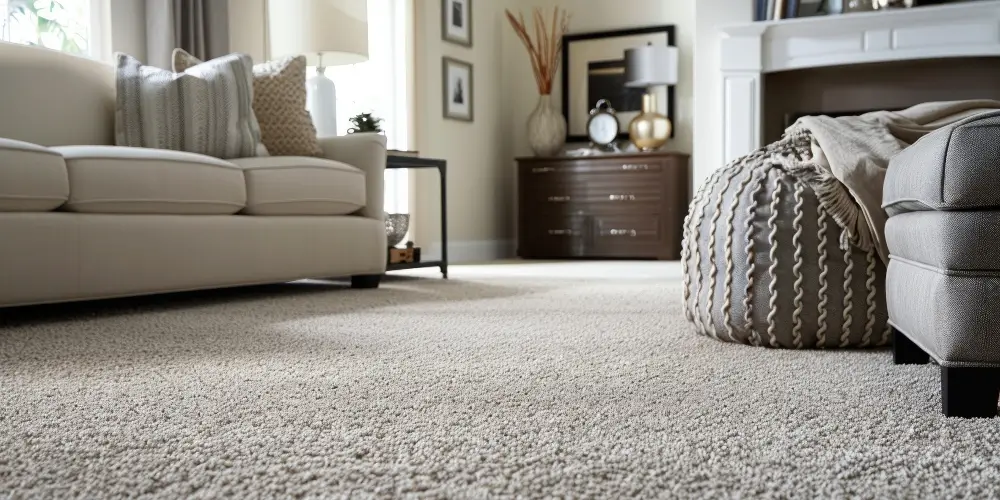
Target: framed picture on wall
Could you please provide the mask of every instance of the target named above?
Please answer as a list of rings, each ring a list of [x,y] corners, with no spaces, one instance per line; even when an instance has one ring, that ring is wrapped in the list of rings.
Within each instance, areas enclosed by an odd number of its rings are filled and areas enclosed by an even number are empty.
[[[470,47],[472,46],[472,0],[442,0],[442,38],[447,41],[458,44]]]
[[[471,63],[445,56],[442,66],[443,102],[443,114],[445,118],[473,122],[473,67]]]
[[[625,87],[625,49],[651,44],[674,46],[675,42],[675,30],[673,24],[640,28],[573,34],[564,36],[562,51],[562,110],[567,122],[567,142],[587,142],[587,123],[590,111],[601,98],[607,100],[616,111],[619,122],[619,140],[628,139],[628,123],[642,111],[642,97],[647,89]],[[653,89],[660,112],[674,122],[674,85]]]

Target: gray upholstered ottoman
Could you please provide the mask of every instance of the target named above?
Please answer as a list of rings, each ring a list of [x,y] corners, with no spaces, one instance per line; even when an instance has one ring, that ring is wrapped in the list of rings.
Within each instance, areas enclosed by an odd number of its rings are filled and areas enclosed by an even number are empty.
[[[925,136],[891,160],[884,187],[883,206],[889,216],[885,236],[891,256],[886,283],[889,320],[893,330],[894,357],[897,364],[927,363],[932,357],[941,367],[943,413],[948,416],[995,417],[1000,393],[1000,326],[996,319],[1000,310],[1000,129],[1000,111],[979,114]]]

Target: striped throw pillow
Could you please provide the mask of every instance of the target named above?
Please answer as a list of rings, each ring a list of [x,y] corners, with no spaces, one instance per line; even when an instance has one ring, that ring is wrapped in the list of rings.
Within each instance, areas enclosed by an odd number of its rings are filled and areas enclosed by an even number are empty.
[[[277,60],[255,64],[253,68],[253,85],[254,89],[253,108],[261,129],[261,139],[270,155],[279,156],[323,156],[323,151],[319,145],[317,134],[310,112],[306,109],[307,95],[306,87],[307,63],[305,56],[289,56]],[[173,52],[172,66],[175,72],[182,72],[203,62],[182,49],[176,48]]]
[[[197,153],[224,159],[256,156],[261,142],[261,134],[258,122],[253,110],[252,58],[244,54],[231,54],[189,68],[181,74],[142,64],[138,59],[119,52],[116,56],[116,145],[124,146],[164,149]]]

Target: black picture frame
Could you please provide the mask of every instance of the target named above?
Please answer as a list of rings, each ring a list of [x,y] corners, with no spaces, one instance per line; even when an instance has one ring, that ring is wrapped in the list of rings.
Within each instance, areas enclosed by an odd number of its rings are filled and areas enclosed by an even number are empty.
[[[654,26],[580,33],[564,35],[563,38],[561,67],[562,113],[567,122],[567,131],[566,142],[570,143],[590,141],[586,134],[573,134],[571,128],[573,113],[589,113],[596,101],[590,104],[590,108],[577,110],[571,109],[569,83],[570,79],[569,68],[572,45],[579,42],[664,33],[666,37],[666,45],[671,46],[676,46],[675,25],[656,25]],[[675,85],[668,85],[666,91],[666,116],[675,123]],[[627,127],[622,127],[617,140],[628,140],[628,135]],[[594,64],[605,64],[609,61],[595,61]],[[672,127],[671,138],[675,135],[676,127]]]
[[[455,44],[471,48],[473,44],[473,0],[441,0],[441,34],[442,40]],[[459,26],[467,34],[463,37],[457,37],[449,32],[449,26],[457,13],[459,20],[463,19],[462,12],[453,12],[455,8],[464,9],[464,26]]]
[[[444,118],[461,121],[474,122],[474,77],[473,64],[462,60],[447,56],[442,56],[442,110]],[[449,76],[449,70],[452,66],[466,70],[468,75],[467,83],[458,89],[451,88]],[[462,104],[466,104],[468,108],[468,115],[456,113],[452,108],[452,106],[456,91],[461,93]]]

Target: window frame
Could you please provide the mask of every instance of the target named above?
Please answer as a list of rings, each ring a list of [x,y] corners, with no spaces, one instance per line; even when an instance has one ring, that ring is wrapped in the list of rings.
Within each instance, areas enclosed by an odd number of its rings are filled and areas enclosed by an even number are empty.
[[[99,60],[110,60],[111,56],[110,41],[110,34],[106,27],[110,25],[110,0],[84,0],[87,5],[88,20],[86,18],[87,32],[87,50],[81,56]],[[10,40],[10,23],[11,19],[10,0],[2,0],[3,18],[3,28],[0,32],[0,40],[11,43],[19,43]],[[39,45],[50,50],[60,51],[60,49]]]

